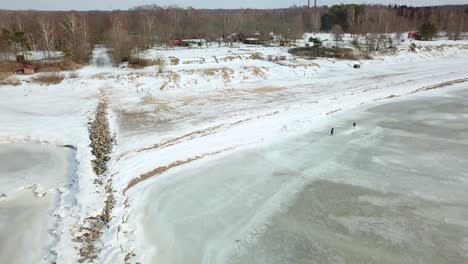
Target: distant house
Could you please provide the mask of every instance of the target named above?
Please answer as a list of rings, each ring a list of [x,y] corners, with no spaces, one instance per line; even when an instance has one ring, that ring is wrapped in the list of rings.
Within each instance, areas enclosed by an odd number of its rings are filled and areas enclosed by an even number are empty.
[[[183,46],[188,47],[201,47],[205,45],[205,46],[207,45],[207,41],[204,39],[184,39],[182,40]]]
[[[283,55],[268,55],[267,59],[269,60],[267,61],[271,61],[275,62],[280,61],[285,61],[287,60],[287,56]]]
[[[177,39],[173,40],[170,44],[171,47],[182,47],[183,45],[182,40],[180,39]]]
[[[226,37],[226,41],[231,42],[244,42],[245,38],[245,34],[243,33],[233,33],[231,34]]]
[[[23,73],[27,75],[34,74],[36,70],[36,66],[32,64],[28,63],[24,63],[23,66]]]
[[[283,39],[279,41],[280,46],[284,47],[288,47],[291,46],[291,42],[288,40]]]
[[[204,39],[175,39],[171,44],[172,47],[201,47],[205,45],[207,45],[207,41]]]
[[[36,72],[37,67],[34,65],[30,63],[25,62],[23,63],[18,63],[13,67],[12,68],[12,72],[22,74],[28,75],[33,74]]]
[[[245,44],[255,45],[259,45],[263,43],[262,42],[259,38],[254,37],[250,37],[248,38],[244,38],[246,39],[242,42]]]
[[[414,39],[417,40],[422,40],[422,35],[418,32],[409,32],[408,34],[408,38]]]

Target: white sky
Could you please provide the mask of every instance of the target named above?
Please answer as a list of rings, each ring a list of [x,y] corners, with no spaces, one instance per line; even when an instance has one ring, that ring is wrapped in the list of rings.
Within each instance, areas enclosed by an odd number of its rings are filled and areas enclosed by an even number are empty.
[[[127,9],[135,6],[149,4],[156,4],[161,6],[172,5],[177,5],[181,7],[191,6],[195,8],[269,8],[288,7],[294,5],[303,5],[307,4],[307,0],[233,0],[229,1],[215,0],[23,0],[19,1],[5,0],[0,0],[0,9],[22,9],[51,10],[99,10],[122,9]],[[416,6],[425,5],[467,4],[468,0],[376,0],[369,0],[365,1],[357,0],[318,0],[318,5],[330,5],[344,3],[368,3],[391,4],[404,4]]]

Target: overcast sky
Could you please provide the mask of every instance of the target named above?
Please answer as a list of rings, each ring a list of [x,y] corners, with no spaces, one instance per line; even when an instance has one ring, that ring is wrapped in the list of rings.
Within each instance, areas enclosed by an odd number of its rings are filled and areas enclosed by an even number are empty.
[[[191,6],[195,8],[269,8],[288,7],[294,5],[305,5],[308,0],[0,0],[0,9],[11,9],[15,10],[20,9],[53,10],[99,10],[122,9],[127,9],[135,6],[149,4],[155,4],[163,6],[170,5],[177,5],[181,7]],[[318,0],[318,5],[330,5],[344,3],[368,3],[391,4],[404,4],[417,6],[424,5],[466,4],[468,4],[468,0],[376,0],[368,0],[364,1],[356,0]]]

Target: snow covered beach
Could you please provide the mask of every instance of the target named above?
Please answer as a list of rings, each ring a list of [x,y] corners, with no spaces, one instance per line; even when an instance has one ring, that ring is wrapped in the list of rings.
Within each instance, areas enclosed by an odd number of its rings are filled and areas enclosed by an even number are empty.
[[[407,186],[398,173],[390,173],[384,182],[363,172],[377,169],[358,167],[377,164],[389,172],[402,165],[403,153],[392,156],[374,146],[390,144],[393,150],[418,141],[396,142],[383,139],[392,136],[406,136],[428,130],[426,126],[416,131],[405,131],[421,120],[421,115],[411,116],[411,105],[387,106],[394,101],[435,95],[454,99],[463,111],[459,113],[446,105],[422,111],[427,123],[439,128],[443,124],[447,129],[426,136],[420,146],[431,145],[447,135],[463,146],[466,142],[466,134],[456,134],[459,124],[466,120],[466,105],[455,99],[466,95],[444,94],[449,90],[464,90],[468,79],[468,48],[462,43],[454,46],[439,46],[413,53],[403,49],[397,54],[360,62],[329,59],[319,59],[306,64],[300,60],[293,65],[284,65],[262,60],[247,59],[252,53],[285,54],[285,49],[245,47],[232,49],[214,48],[199,56],[208,58],[243,54],[247,56],[219,62],[205,60],[201,63],[182,63],[194,60],[194,50],[169,50],[165,57],[180,56],[181,64],[168,66],[164,73],[158,74],[155,67],[136,69],[89,66],[78,71],[79,78],[66,78],[61,84],[46,86],[34,83],[26,76],[21,76],[21,86],[0,86],[0,96],[7,99],[0,104],[0,140],[4,142],[21,141],[43,141],[76,147],[77,172],[72,185],[64,189],[54,215],[56,238],[51,237],[47,254],[41,258],[42,262],[73,263],[79,260],[75,238],[80,235],[83,219],[101,211],[107,194],[103,187],[94,183],[88,125],[100,100],[105,100],[109,107],[109,121],[116,140],[106,179],[111,179],[116,202],[109,225],[98,242],[99,252],[97,262],[156,263],[181,263],[193,257],[200,263],[248,262],[263,256],[264,262],[284,262],[286,255],[277,250],[278,256],[267,254],[277,247],[290,245],[295,256],[307,258],[305,251],[315,250],[319,262],[332,257],[347,258],[333,253],[346,250],[330,242],[286,244],[290,241],[308,241],[318,233],[304,237],[292,235],[302,229],[284,231],[282,223],[302,221],[309,216],[298,200],[315,200],[324,204],[311,204],[323,218],[302,224],[306,226],[316,223],[322,228],[326,219],[333,224],[327,232],[346,232],[346,241],[370,243],[362,233],[378,236],[384,225],[395,236],[383,238],[382,253],[394,244],[414,243],[414,237],[401,237],[408,226],[395,220],[395,215],[383,216],[373,222],[362,214],[340,213],[336,205],[351,197],[348,208],[363,208],[363,204],[399,211],[403,207],[411,207],[408,197],[416,197],[416,204],[450,203],[455,206],[442,207],[448,222],[432,230],[435,237],[447,237],[452,243],[432,260],[445,261],[443,253],[466,261],[466,235],[458,229],[466,224],[456,213],[464,214],[463,193],[457,191],[466,185],[466,169],[462,162],[451,164],[452,171],[445,171],[433,161],[444,161],[444,155],[430,156],[415,163],[421,169],[427,164],[433,164],[425,174],[458,176],[453,179],[439,179],[431,181],[417,174]],[[399,220],[433,227],[428,215],[435,215],[431,221],[446,221],[437,218],[440,212],[429,206],[425,212],[416,210]],[[454,148],[445,155],[456,155],[461,162],[467,159],[460,149]],[[331,204],[334,189],[351,196],[338,196],[336,204]],[[357,131],[353,131],[349,124],[355,117],[359,116]],[[422,235],[423,240],[436,246],[441,241]],[[376,107],[367,114],[352,112],[369,106]],[[446,188],[437,189],[430,186],[444,181],[448,181]],[[328,137],[329,127],[337,127],[335,138]],[[375,158],[353,154],[376,151]],[[435,248],[426,244],[412,249],[422,251]],[[399,135],[385,133],[388,129],[401,131]],[[282,212],[292,212],[298,218],[290,218]],[[361,62],[362,68],[358,71],[351,66]],[[406,168],[405,174],[412,175],[414,168]],[[185,247],[186,255],[174,254]],[[322,154],[325,150],[331,153],[329,158]],[[410,251],[401,260],[412,257]],[[419,148],[405,148],[408,153]],[[417,238],[423,231],[414,230]],[[397,128],[404,121],[407,127]],[[355,145],[370,148],[359,150]],[[303,259],[288,259],[299,263]],[[312,184],[316,178],[323,181]],[[270,244],[277,238],[279,244]],[[421,105],[434,105],[429,101]],[[156,50],[157,55],[166,51]],[[451,230],[445,229],[452,222]],[[301,245],[310,245],[301,250]]]

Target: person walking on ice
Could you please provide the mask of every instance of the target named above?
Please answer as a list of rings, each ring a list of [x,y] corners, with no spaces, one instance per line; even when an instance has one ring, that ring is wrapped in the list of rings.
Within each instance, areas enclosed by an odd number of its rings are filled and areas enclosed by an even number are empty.
[[[333,136],[334,134],[334,128],[332,128],[330,134],[330,136]]]
[[[357,128],[356,127],[356,123],[354,121],[353,125],[353,129]]]

